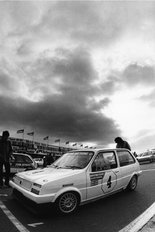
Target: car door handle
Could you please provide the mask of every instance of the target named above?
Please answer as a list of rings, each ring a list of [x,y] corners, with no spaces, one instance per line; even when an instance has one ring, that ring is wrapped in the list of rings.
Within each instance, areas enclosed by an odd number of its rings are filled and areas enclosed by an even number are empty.
[[[118,170],[116,171],[115,172],[115,173],[119,173],[119,170]]]

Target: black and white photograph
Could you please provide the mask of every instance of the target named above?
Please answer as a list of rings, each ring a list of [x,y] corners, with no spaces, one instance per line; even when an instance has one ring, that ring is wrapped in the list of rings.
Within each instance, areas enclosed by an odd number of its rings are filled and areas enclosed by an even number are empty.
[[[5,232],[147,232],[155,232],[155,0],[0,0],[0,231]]]

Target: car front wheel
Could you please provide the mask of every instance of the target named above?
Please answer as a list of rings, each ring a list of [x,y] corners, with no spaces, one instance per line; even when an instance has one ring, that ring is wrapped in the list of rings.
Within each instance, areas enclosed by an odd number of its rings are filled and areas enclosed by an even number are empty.
[[[73,212],[76,211],[79,205],[79,198],[77,194],[73,192],[67,192],[63,194],[57,199],[56,204],[57,209],[60,213],[64,214],[68,214]]]
[[[133,176],[130,181],[127,188],[129,189],[127,190],[134,191],[136,189],[138,180],[136,176]]]

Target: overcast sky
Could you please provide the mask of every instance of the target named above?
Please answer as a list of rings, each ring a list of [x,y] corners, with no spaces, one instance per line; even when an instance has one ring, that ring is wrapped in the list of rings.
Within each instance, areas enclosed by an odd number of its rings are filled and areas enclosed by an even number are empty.
[[[155,147],[155,1],[137,1],[11,1],[0,1],[0,130],[8,129],[13,137],[21,137],[15,132],[19,129],[25,129],[25,134],[34,130],[36,142],[46,136],[50,136],[50,143],[53,143],[55,139],[60,138],[63,144],[67,141],[85,144],[100,145],[106,147],[115,146],[113,141],[116,136],[121,136],[131,144],[133,150],[140,151]]]

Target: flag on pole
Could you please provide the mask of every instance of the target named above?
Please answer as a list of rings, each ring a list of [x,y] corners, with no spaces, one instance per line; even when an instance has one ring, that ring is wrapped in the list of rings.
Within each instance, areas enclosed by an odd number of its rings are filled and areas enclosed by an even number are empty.
[[[69,144],[69,141],[67,141],[66,144]]]
[[[24,129],[19,129],[21,130],[17,130],[17,133],[24,133]]]
[[[27,135],[32,136],[34,135],[34,132],[31,132],[27,133]]]
[[[44,140],[48,140],[49,138],[49,136],[47,136],[42,139]]]
[[[56,144],[56,142],[60,142],[60,139],[56,139],[55,142]]]

